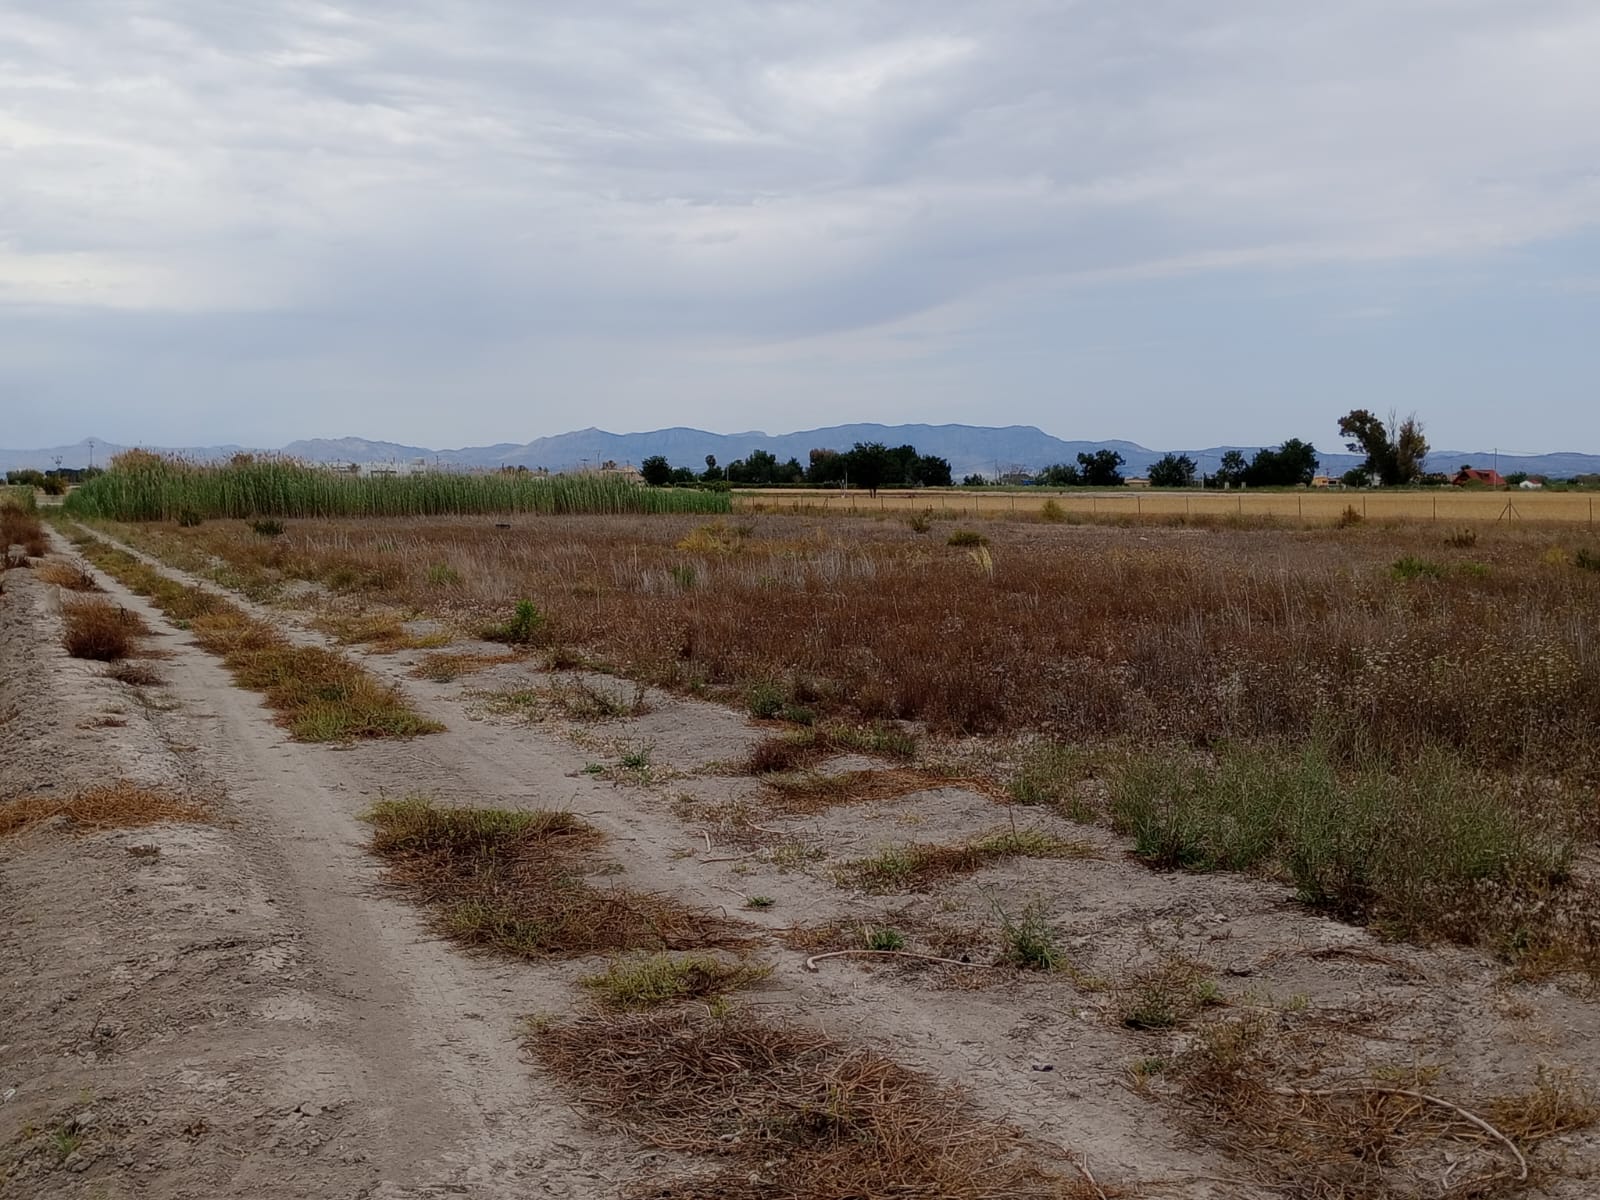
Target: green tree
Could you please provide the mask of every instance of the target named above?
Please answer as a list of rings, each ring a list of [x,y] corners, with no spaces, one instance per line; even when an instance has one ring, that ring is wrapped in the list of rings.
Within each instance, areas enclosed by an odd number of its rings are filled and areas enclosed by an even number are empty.
[[[1169,488],[1177,488],[1193,486],[1198,465],[1190,456],[1171,453],[1166,453],[1149,468],[1149,480],[1152,487]]]
[[[724,477],[724,473],[719,470],[717,460],[714,454],[707,454],[704,460],[706,468],[701,478],[708,482]]]
[[[760,486],[769,485],[776,481],[780,465],[775,456],[769,451],[762,449],[753,450],[744,460],[736,460],[728,465],[725,475],[729,481]]]
[[[962,486],[967,487],[976,487],[987,486],[989,481],[981,474],[973,473],[965,476],[962,481]]]
[[[1309,486],[1315,477],[1319,461],[1314,446],[1299,439],[1289,439],[1275,449],[1263,448],[1257,451],[1244,475],[1244,481],[1249,487],[1264,487]]]
[[[1124,464],[1123,456],[1119,453],[1108,449],[1103,449],[1091,453],[1079,453],[1077,457],[1081,475],[1085,484],[1098,487],[1108,487],[1121,486],[1124,482],[1120,469]]]
[[[931,455],[919,456],[916,467],[917,485],[929,487],[952,487],[952,472],[950,463],[942,457]]]
[[[1237,449],[1225,451],[1221,458],[1219,468],[1210,478],[1211,485],[1221,488],[1241,486],[1245,481],[1249,465],[1243,453]]]
[[[644,459],[639,468],[646,484],[653,487],[667,486],[672,480],[673,470],[668,460],[662,455],[653,455]]]
[[[884,484],[896,462],[893,453],[882,443],[858,443],[845,455],[849,481],[858,487],[867,489],[872,496]]]
[[[809,466],[805,473],[805,482],[813,484],[834,484],[842,482],[845,478],[848,465],[845,455],[833,449],[812,449],[809,453]]]
[[[1061,463],[1048,465],[1035,475],[1035,481],[1041,485],[1051,487],[1068,487],[1081,485],[1083,481],[1082,475],[1077,466]]]
[[[1389,486],[1413,483],[1423,474],[1425,459],[1429,449],[1421,423],[1414,414],[1398,423],[1392,413],[1387,423],[1367,409],[1355,409],[1339,420],[1339,429],[1350,451],[1365,454],[1363,469],[1370,480]]]

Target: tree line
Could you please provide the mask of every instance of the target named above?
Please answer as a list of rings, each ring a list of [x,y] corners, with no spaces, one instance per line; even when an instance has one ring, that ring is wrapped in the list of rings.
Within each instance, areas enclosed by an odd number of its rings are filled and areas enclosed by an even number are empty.
[[[920,454],[914,446],[858,442],[849,450],[813,449],[806,464],[793,457],[782,463],[769,451],[757,450],[722,467],[708,454],[703,472],[672,466],[663,455],[650,456],[640,466],[645,482],[651,485],[850,486],[874,492],[879,488],[952,487],[951,463],[939,456]],[[1169,451],[1151,465],[1147,481],[1155,488],[1258,488],[1311,486],[1321,462],[1314,444],[1292,437],[1276,446],[1258,449],[1248,457],[1240,449],[1225,452],[1215,473],[1203,474],[1193,456]],[[1337,426],[1348,450],[1364,455],[1363,462],[1340,477],[1345,486],[1360,487],[1450,483],[1447,475],[1426,472],[1424,463],[1430,448],[1418,416],[1381,418],[1368,409],[1354,409],[1340,419]],[[1050,487],[1123,487],[1125,458],[1112,449],[1077,454],[1075,463],[1055,463],[1015,480]],[[962,486],[981,486],[995,482],[975,473],[962,479]]]
[[[698,473],[688,468],[674,468],[663,455],[650,456],[641,463],[640,470],[647,485],[727,483],[748,486],[806,485],[823,486],[852,486],[874,492],[881,487],[952,487],[951,466],[945,458],[921,454],[910,444],[891,448],[879,442],[855,443],[850,450],[812,449],[807,466],[794,457],[782,463],[770,451],[759,449],[722,467],[713,454],[705,456],[705,470]]]

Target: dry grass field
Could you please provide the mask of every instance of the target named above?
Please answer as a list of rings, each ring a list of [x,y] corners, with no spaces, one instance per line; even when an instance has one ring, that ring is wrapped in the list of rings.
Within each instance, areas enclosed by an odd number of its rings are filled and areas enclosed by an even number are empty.
[[[169,816],[229,833],[244,818],[280,848],[262,886],[334,971],[328,1008],[374,997],[372,1048],[346,1041],[316,1062],[356,1061],[344,1099],[310,1106],[336,1147],[375,1127],[372,1088],[405,1117],[371,1159],[308,1152],[290,1185],[309,1194],[433,1186],[506,1200],[555,1170],[574,1197],[886,1200],[901,1196],[1350,1200],[1580,1200],[1600,1176],[1600,823],[1593,801],[1600,778],[1600,541],[1581,523],[1144,514],[900,511],[874,511],[100,522],[51,517],[83,558],[52,554],[6,576],[31,613],[0,607],[17,664],[69,644],[91,613],[162,649],[158,684],[79,658],[95,686],[171,692],[68,736],[53,758],[85,770],[115,751],[153,763],[148,722],[208,803]],[[62,1180],[105,1133],[48,1123],[0,1145],[0,1197],[10,1171],[41,1194],[94,1195]],[[13,825],[42,852],[107,834],[71,807],[96,779],[59,798],[24,792]],[[439,1096],[476,1149],[420,1152],[411,1095]],[[250,1196],[251,1179],[214,1166],[208,1195]],[[55,1044],[48,1014],[29,1018],[41,1056]],[[221,1109],[231,1147],[257,1136]],[[32,761],[18,739],[0,776]]]
[[[1071,739],[1129,738],[1202,747],[1225,737],[1329,737],[1346,751],[1399,755],[1442,744],[1476,765],[1589,768],[1596,752],[1589,733],[1600,719],[1600,649],[1592,635],[1600,603],[1597,541],[1585,531],[1436,530],[1430,525],[1324,531],[1065,528],[1030,522],[917,522],[756,514],[737,521],[580,517],[518,522],[501,529],[481,519],[291,523],[283,536],[260,537],[247,524],[112,526],[170,560],[267,599],[309,584],[342,607],[432,616],[470,634],[511,618],[519,601],[532,605],[528,643],[655,684],[733,701],[864,719],[914,720],[953,734],[1041,733]]]
[[[735,507],[741,511],[839,514],[914,511],[968,519],[1036,515],[1053,503],[1064,521],[1183,523],[1273,522],[1310,526],[1339,525],[1349,510],[1372,522],[1451,524],[1562,524],[1595,527],[1597,508],[1594,492],[1464,490],[1452,488],[1406,491],[1213,492],[1136,489],[1054,491],[1043,488],[994,490],[882,490],[874,496],[862,491],[836,492],[784,489],[750,489],[735,491]]]

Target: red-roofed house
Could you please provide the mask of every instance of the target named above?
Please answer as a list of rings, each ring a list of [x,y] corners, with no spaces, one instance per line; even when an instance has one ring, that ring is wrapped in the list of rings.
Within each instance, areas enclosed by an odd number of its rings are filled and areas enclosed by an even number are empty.
[[[1450,480],[1454,486],[1481,486],[1495,488],[1506,486],[1506,481],[1496,470],[1465,467]]]

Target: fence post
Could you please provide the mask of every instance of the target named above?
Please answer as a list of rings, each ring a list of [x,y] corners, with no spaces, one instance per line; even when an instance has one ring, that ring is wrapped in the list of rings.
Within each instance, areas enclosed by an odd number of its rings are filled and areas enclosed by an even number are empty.
[[[1362,498],[1363,501],[1362,512],[1364,520],[1367,515],[1367,498],[1364,494]]]

